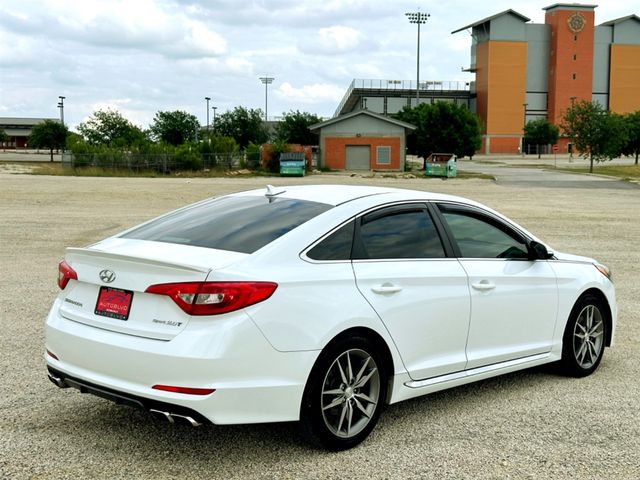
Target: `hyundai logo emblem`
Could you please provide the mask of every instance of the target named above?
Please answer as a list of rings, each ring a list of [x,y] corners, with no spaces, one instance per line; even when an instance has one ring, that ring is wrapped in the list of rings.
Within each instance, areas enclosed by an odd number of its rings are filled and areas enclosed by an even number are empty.
[[[116,275],[113,271],[106,269],[100,271],[99,274],[100,279],[105,283],[111,283],[116,279]]]

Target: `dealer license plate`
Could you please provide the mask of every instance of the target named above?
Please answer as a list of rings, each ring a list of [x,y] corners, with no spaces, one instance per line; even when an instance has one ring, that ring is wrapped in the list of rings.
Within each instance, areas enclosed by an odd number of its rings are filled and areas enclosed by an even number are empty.
[[[132,291],[117,289],[103,286],[100,289],[97,302],[94,313],[98,315],[120,320],[127,320],[129,315],[133,295]]]

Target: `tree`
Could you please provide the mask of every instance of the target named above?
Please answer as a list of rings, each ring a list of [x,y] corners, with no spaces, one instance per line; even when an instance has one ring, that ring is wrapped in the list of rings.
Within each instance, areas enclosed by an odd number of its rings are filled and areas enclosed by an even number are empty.
[[[172,145],[180,145],[186,142],[193,141],[196,137],[197,132],[200,127],[200,123],[195,116],[184,111],[177,110],[172,112],[168,111],[158,111],[155,116],[153,122],[150,126],[150,130],[156,138]]]
[[[28,140],[29,145],[36,148],[48,148],[50,151],[50,161],[53,161],[53,149],[57,150],[65,147],[67,138],[69,132],[65,125],[57,121],[49,120],[45,120],[44,122],[36,124],[33,128]]]
[[[5,142],[9,142],[10,138],[3,129],[0,129],[0,144],[4,144]]]
[[[559,136],[559,128],[550,122],[545,118],[541,118],[536,120],[530,121],[524,126],[524,139],[526,143],[533,144],[539,146],[553,144],[557,143]],[[538,148],[538,158],[541,158],[540,148]]]
[[[408,148],[410,152],[426,159],[432,153],[453,153],[459,157],[467,156],[471,157],[481,146],[480,124],[477,116],[471,112],[464,106],[443,102],[437,102],[433,104],[421,104],[414,108],[406,107],[396,115],[398,119],[417,126],[416,130],[410,134],[407,139]]]
[[[79,124],[77,128],[80,133],[90,145],[104,145],[118,147],[129,147],[137,143],[146,141],[146,137],[143,131],[121,115],[118,111],[112,110],[96,110],[89,118],[86,122]]]
[[[582,157],[590,161],[590,173],[592,173],[594,161],[599,162],[610,160],[619,156],[626,142],[626,134],[621,115],[610,114],[600,104],[583,100],[570,107],[565,113],[561,125],[565,135],[572,139],[576,148]]]
[[[638,160],[640,153],[640,109],[638,111],[624,115],[623,119],[627,136],[627,140],[622,150],[623,154],[635,156],[635,164],[638,165]]]
[[[250,142],[257,144],[261,144],[267,141],[268,137],[267,131],[263,121],[263,115],[261,109],[249,109],[239,106],[230,111],[223,114],[217,117],[215,125],[215,132],[221,135],[234,138],[241,148],[246,148]]]
[[[320,137],[315,133],[311,132],[309,128],[310,126],[321,122],[321,118],[314,114],[306,112],[301,112],[296,110],[288,113],[284,113],[282,119],[278,124],[276,128],[276,139],[290,144],[311,145],[317,145]]]

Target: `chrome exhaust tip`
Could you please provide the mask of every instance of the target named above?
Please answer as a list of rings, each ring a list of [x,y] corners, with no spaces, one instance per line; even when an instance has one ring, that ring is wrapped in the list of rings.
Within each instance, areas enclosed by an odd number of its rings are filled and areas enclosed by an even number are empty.
[[[181,415],[163,411],[155,409],[149,409],[150,413],[155,416],[166,420],[170,423],[174,424],[178,423],[185,424],[195,427],[201,426],[202,424],[189,416]]]
[[[174,420],[169,412],[162,411],[154,409],[150,409],[149,412],[156,417],[162,418],[166,420],[170,423],[175,423]]]
[[[55,376],[48,372],[48,377],[51,382],[55,385],[60,388],[69,388],[69,387],[63,379]]]
[[[191,426],[193,427],[197,427],[202,425],[202,424],[191,417],[189,416],[180,415],[176,414],[170,414],[170,415],[174,420],[175,421],[179,421],[179,423],[186,423]]]

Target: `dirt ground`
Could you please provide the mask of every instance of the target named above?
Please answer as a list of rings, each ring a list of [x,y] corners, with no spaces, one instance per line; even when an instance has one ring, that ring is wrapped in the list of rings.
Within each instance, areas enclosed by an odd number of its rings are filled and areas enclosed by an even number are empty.
[[[640,262],[640,188],[616,188],[615,181],[602,187],[554,188],[543,186],[502,185],[489,180],[364,178],[323,174],[302,179],[259,178],[175,179],[54,177],[0,174],[0,412],[0,478],[156,478],[527,478],[640,479],[640,291],[638,269]],[[612,268],[618,296],[619,312],[616,348],[608,349],[597,373],[581,380],[562,378],[545,369],[521,372],[390,406],[370,438],[359,447],[336,455],[311,449],[299,440],[295,424],[191,428],[160,423],[143,413],[71,390],[58,390],[46,378],[43,356],[43,321],[57,292],[57,264],[67,246],[84,246],[158,214],[213,195],[263,186],[267,184],[334,183],[386,185],[456,194],[473,198],[501,211],[560,250],[595,257]]]

